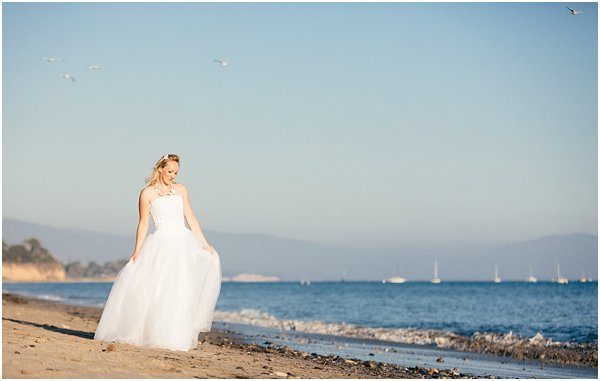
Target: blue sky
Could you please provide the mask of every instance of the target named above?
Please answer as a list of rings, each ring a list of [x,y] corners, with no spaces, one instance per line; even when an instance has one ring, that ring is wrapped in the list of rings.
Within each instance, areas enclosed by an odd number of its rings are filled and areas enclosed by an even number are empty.
[[[597,3],[569,3],[586,14],[571,16],[562,3],[395,3],[371,4],[93,3],[3,3],[3,216],[31,222],[133,235],[137,224],[137,197],[152,166],[164,153],[178,153],[182,159],[179,181],[190,188],[192,205],[205,229],[229,232],[258,232],[340,246],[389,248],[399,245],[491,245],[550,234],[597,233]],[[44,63],[43,56],[63,57],[64,62]],[[231,64],[224,69],[212,60],[227,57]],[[103,72],[86,70],[92,63],[107,67]],[[64,72],[77,76],[74,83],[60,78]]]

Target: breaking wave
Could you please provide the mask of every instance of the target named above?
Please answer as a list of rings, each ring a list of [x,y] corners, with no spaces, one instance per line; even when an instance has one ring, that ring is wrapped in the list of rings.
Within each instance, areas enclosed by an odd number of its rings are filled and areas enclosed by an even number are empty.
[[[475,352],[504,355],[519,358],[528,358],[568,364],[579,364],[597,367],[597,343],[593,344],[563,343],[554,341],[550,338],[545,338],[539,331],[534,337],[523,337],[510,332],[501,334],[497,333],[476,332],[470,336],[466,336],[447,331],[419,329],[413,328],[390,328],[368,327],[345,323],[332,323],[313,320],[309,321],[279,319],[266,312],[253,309],[243,309],[237,312],[216,310],[214,318],[217,321],[231,323],[244,324],[290,331],[298,331],[308,333],[387,341],[404,344],[433,345],[438,347],[470,352]]]

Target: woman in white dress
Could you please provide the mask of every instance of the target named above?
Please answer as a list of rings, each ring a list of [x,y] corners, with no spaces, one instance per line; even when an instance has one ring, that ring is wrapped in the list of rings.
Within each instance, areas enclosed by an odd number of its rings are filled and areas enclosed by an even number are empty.
[[[179,156],[169,153],[158,160],[139,197],[139,221],[134,252],[128,263],[121,269],[114,282],[94,337],[99,340],[121,342],[144,346],[180,350],[188,350],[196,347],[199,332],[210,332],[215,306],[220,292],[221,282],[221,268],[218,254],[205,238],[199,223],[193,212],[186,187],[175,182],[179,169]],[[151,215],[157,230],[146,236]],[[189,229],[184,224],[186,219]]]

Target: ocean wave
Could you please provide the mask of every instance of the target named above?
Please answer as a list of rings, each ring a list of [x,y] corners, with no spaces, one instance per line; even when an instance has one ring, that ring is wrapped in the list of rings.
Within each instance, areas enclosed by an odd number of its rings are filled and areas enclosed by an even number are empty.
[[[215,311],[215,320],[232,323],[237,323],[302,332],[388,341],[406,344],[433,345],[443,348],[454,348],[457,341],[466,337],[449,331],[417,329],[413,328],[382,328],[368,327],[345,323],[331,323],[313,320],[307,321],[278,319],[269,313],[253,309],[243,309],[238,312],[220,311]],[[477,332],[471,338],[506,345],[525,342],[529,345],[543,346],[556,345],[561,345],[561,343],[555,342],[548,338],[544,338],[540,333],[531,338],[525,339],[511,333],[503,334],[481,333]]]
[[[15,292],[11,291],[11,293],[22,296],[27,297],[45,300],[57,302],[64,302],[66,299],[60,296],[53,294],[42,294],[23,292]]]
[[[597,367],[597,344],[560,343],[545,337],[539,332],[534,337],[522,337],[511,332],[503,333],[476,332],[470,336],[465,336],[449,331],[418,329],[414,328],[394,328],[368,327],[345,323],[333,323],[314,320],[308,321],[280,319],[266,312],[253,309],[243,309],[237,312],[216,310],[214,320],[223,322],[244,324],[290,331],[298,331],[308,333],[387,341],[404,344],[429,345],[434,345],[438,347],[463,351],[496,354],[521,358],[528,358],[544,360],[560,363],[588,365]]]

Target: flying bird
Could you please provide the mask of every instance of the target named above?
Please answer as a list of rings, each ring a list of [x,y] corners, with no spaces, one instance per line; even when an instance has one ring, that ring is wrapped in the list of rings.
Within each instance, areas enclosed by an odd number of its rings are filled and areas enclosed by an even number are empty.
[[[49,63],[60,62],[58,61],[63,61],[63,58],[55,57],[43,57],[42,60],[44,60]]]
[[[214,63],[215,62],[219,63],[222,67],[226,67],[227,66],[229,62],[228,63],[228,59],[214,59]]]
[[[568,7],[566,7],[570,12],[572,15],[576,15],[584,13],[583,11],[579,11],[572,9]]]
[[[66,80],[70,80],[75,83],[76,79],[73,75],[69,74],[62,74],[61,77]]]
[[[105,68],[103,66],[99,65],[90,65],[89,67],[88,65],[88,70],[93,70],[95,71],[100,70],[104,70]]]

